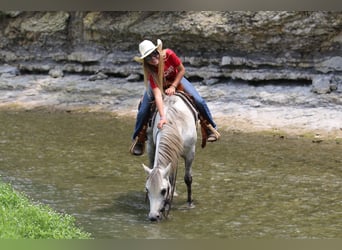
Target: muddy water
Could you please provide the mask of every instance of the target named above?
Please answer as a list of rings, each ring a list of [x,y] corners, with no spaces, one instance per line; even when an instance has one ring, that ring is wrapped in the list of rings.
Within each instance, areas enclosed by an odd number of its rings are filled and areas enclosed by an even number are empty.
[[[145,202],[144,186],[145,174],[140,163],[148,163],[146,156],[134,157],[128,154],[128,150],[133,123],[132,119],[118,119],[114,115],[94,113],[82,114],[78,113],[36,111],[0,111],[0,174],[3,181],[12,183],[15,188],[28,194],[33,201],[48,204],[56,210],[74,215],[78,224],[96,238],[189,238],[193,239],[214,238],[242,239],[247,238],[342,238],[342,144],[335,141],[324,141],[320,143],[313,143],[311,139],[258,134],[224,133],[221,140],[202,149],[198,146],[193,172],[193,194],[196,207],[190,210],[185,208],[186,195],[181,170],[178,175],[177,192],[169,219],[161,223],[150,223],[147,219],[148,206]]]

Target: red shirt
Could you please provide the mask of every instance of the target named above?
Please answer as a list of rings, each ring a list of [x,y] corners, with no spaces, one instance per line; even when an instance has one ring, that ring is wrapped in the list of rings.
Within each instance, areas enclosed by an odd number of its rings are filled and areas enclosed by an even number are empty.
[[[175,53],[175,52],[170,49],[166,49],[165,52],[166,55],[164,61],[164,76],[167,81],[172,82],[176,77],[178,73],[178,71],[177,67],[182,63],[180,59]],[[153,89],[158,87],[152,76],[150,75],[149,79],[151,88]],[[156,68],[156,74],[158,70]]]

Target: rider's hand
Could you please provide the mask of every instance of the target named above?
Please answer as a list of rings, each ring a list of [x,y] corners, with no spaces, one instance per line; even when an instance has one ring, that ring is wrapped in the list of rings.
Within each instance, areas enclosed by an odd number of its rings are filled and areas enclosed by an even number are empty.
[[[160,130],[166,122],[167,124],[167,122],[166,118],[162,117],[161,118],[157,126]]]
[[[175,94],[176,90],[176,89],[172,84],[170,87],[165,90],[165,93],[170,96],[171,95]]]

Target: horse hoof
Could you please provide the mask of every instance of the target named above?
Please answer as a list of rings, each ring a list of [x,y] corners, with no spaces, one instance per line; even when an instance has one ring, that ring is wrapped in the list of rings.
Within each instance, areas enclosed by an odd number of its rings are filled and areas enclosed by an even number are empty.
[[[195,206],[192,202],[188,204],[188,208],[191,209],[195,208]]]

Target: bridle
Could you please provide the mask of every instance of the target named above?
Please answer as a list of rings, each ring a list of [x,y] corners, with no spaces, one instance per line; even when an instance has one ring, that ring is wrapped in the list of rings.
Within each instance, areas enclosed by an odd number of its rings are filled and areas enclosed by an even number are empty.
[[[160,212],[162,213],[163,217],[167,218],[168,216],[168,214],[171,208],[172,196],[173,196],[170,191],[170,186],[168,186],[165,196],[164,197],[162,210],[161,208]]]
[[[169,184],[167,188],[164,196],[163,205],[160,211],[164,218],[167,218],[170,210],[171,210],[171,205],[173,198],[176,183],[177,169],[176,172],[174,175],[174,182],[172,185],[169,181]],[[149,201],[148,200],[148,192],[146,192],[145,198],[145,202]]]
[[[177,172],[178,168],[177,167],[174,173],[173,180],[174,180],[173,183],[170,183],[170,186],[168,186],[166,194],[166,199],[164,199],[164,203],[163,207],[161,211],[164,217],[167,218],[170,210],[171,210],[171,204],[173,200],[174,192],[176,184]],[[171,185],[171,189],[170,187]]]

